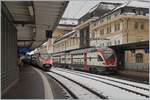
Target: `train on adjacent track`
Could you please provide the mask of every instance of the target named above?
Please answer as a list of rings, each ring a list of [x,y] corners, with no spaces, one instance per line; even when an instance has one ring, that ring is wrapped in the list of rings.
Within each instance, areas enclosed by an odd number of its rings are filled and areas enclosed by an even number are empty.
[[[51,69],[53,62],[52,57],[47,53],[35,53],[37,54],[32,54],[29,59],[30,59],[30,64],[34,66],[38,67],[46,71],[49,71]]]
[[[117,72],[117,58],[115,53],[113,49],[106,47],[93,47],[91,48],[82,49],[78,50],[75,50],[67,52],[54,53],[52,54],[51,55],[53,59],[53,65],[55,66],[68,68],[77,70],[88,71],[94,73],[102,73],[106,74],[115,73]]]
[[[41,67],[45,69],[43,70],[49,71],[51,69],[53,62],[52,57],[47,53],[41,53],[43,54],[39,54],[39,58],[38,63],[39,66],[43,66]]]

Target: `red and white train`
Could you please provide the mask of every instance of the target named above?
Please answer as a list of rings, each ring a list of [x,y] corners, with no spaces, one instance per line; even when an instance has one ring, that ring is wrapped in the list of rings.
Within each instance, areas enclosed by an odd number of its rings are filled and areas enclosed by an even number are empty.
[[[32,64],[32,65],[40,68],[46,71],[49,71],[51,68],[53,64],[53,61],[51,56],[47,53],[37,53],[32,55],[31,55],[29,59],[30,59],[30,64]]]
[[[49,71],[51,69],[53,62],[53,61],[50,55],[46,53],[41,53],[43,54],[39,54],[39,59],[38,64],[40,67],[41,65],[43,69],[47,71]]]
[[[76,50],[65,53],[61,52],[61,53],[52,54],[53,59],[53,63],[55,67],[56,66],[68,68],[79,70],[88,71],[95,73],[110,73],[114,72],[113,73],[117,71],[117,59],[115,53],[111,48],[106,47],[100,48],[96,48],[97,47],[93,48],[90,48],[86,49]]]

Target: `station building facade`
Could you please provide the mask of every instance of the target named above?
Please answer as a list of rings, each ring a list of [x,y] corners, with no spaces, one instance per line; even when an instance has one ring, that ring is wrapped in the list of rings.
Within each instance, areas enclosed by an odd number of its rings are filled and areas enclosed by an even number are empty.
[[[69,32],[69,33],[62,36],[56,39],[53,44],[54,46],[54,53],[58,52],[67,51],[65,50],[70,50],[74,49],[79,48],[79,35],[78,31],[73,31]]]
[[[135,3],[134,1],[120,6],[119,6],[115,9],[104,15],[100,18],[94,22],[90,24],[90,46],[96,46],[94,45],[101,46],[108,46],[125,44],[144,41],[149,41],[149,9],[145,7],[144,3],[138,6],[135,6],[136,1]],[[139,49],[134,51],[134,53],[130,51],[125,51],[125,69],[140,71],[148,71],[149,65],[149,53],[145,53],[145,50],[143,49]]]
[[[90,10],[89,12],[84,15],[78,20],[79,24],[75,27],[73,28],[72,32],[70,32],[66,34],[63,35],[65,36],[59,36],[61,37],[57,38],[53,45],[54,45],[54,52],[61,52],[66,50],[70,50],[82,48],[90,47],[90,24],[105,13],[110,11],[119,5],[120,5],[122,4],[118,3],[102,2],[101,2],[95,6],[91,9]]]
[[[97,5],[96,6],[92,12],[88,13],[81,18],[79,20],[79,25],[74,28],[73,31],[63,35],[56,39],[53,45],[54,45],[54,52],[61,52],[63,51],[76,49],[89,47],[94,46],[107,46],[120,45],[132,43],[136,43],[144,41],[149,41],[149,9],[146,3],[144,2],[135,1],[131,1],[123,4],[116,3],[118,4],[109,3],[105,3],[103,2]],[[134,51],[136,52],[126,51],[125,52],[125,63],[124,68],[127,70],[141,71],[148,72],[149,66],[149,53],[146,53],[144,49],[138,49]],[[110,10],[104,10],[101,6],[102,4],[104,8],[104,3],[108,8],[108,5],[114,6],[114,8]],[[102,11],[106,12],[104,13],[97,14],[101,11]],[[138,4],[140,5],[135,5]]]
[[[63,35],[68,33],[69,32],[73,29],[74,26],[75,28],[75,25],[70,25],[62,24],[58,26],[57,27],[56,29],[53,33],[52,38],[50,38],[48,39],[47,48],[48,52],[47,50],[48,53],[52,53],[56,51],[57,51],[55,45],[53,45],[55,40],[60,37],[63,36]]]
[[[58,45],[53,45],[55,40],[60,37],[64,35],[65,34],[66,34],[71,31],[72,31],[73,27],[77,26],[75,25],[70,25],[72,24],[68,25],[67,23],[63,24],[59,24],[53,33],[51,38],[48,38],[48,41],[43,44],[45,45],[40,46],[38,49],[40,53],[49,53],[49,54],[54,52],[61,51],[58,49]]]

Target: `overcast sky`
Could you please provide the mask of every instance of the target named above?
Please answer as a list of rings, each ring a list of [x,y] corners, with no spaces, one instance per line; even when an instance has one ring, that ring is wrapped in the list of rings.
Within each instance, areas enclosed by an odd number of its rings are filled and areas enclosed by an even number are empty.
[[[63,17],[72,18],[77,18],[78,19],[88,12],[89,10],[90,9],[95,5],[102,1],[109,2],[114,2],[112,3],[117,2],[122,2],[122,3],[126,1],[129,1],[127,0],[71,0],[68,5],[68,6],[65,11]]]

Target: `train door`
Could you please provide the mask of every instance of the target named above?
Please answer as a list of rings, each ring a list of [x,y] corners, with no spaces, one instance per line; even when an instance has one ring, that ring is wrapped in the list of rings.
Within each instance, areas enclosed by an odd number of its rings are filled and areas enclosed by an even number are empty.
[[[66,52],[64,55],[64,64],[66,64],[67,56]]]
[[[58,57],[59,61],[59,65],[61,62],[61,56]]]
[[[125,51],[123,50],[116,50],[117,58],[117,66],[119,70],[124,70],[125,68]]]
[[[84,54],[84,70],[88,71],[87,60],[87,52],[82,53]]]
[[[71,64],[73,64],[73,55],[71,54],[70,53],[71,57]]]

